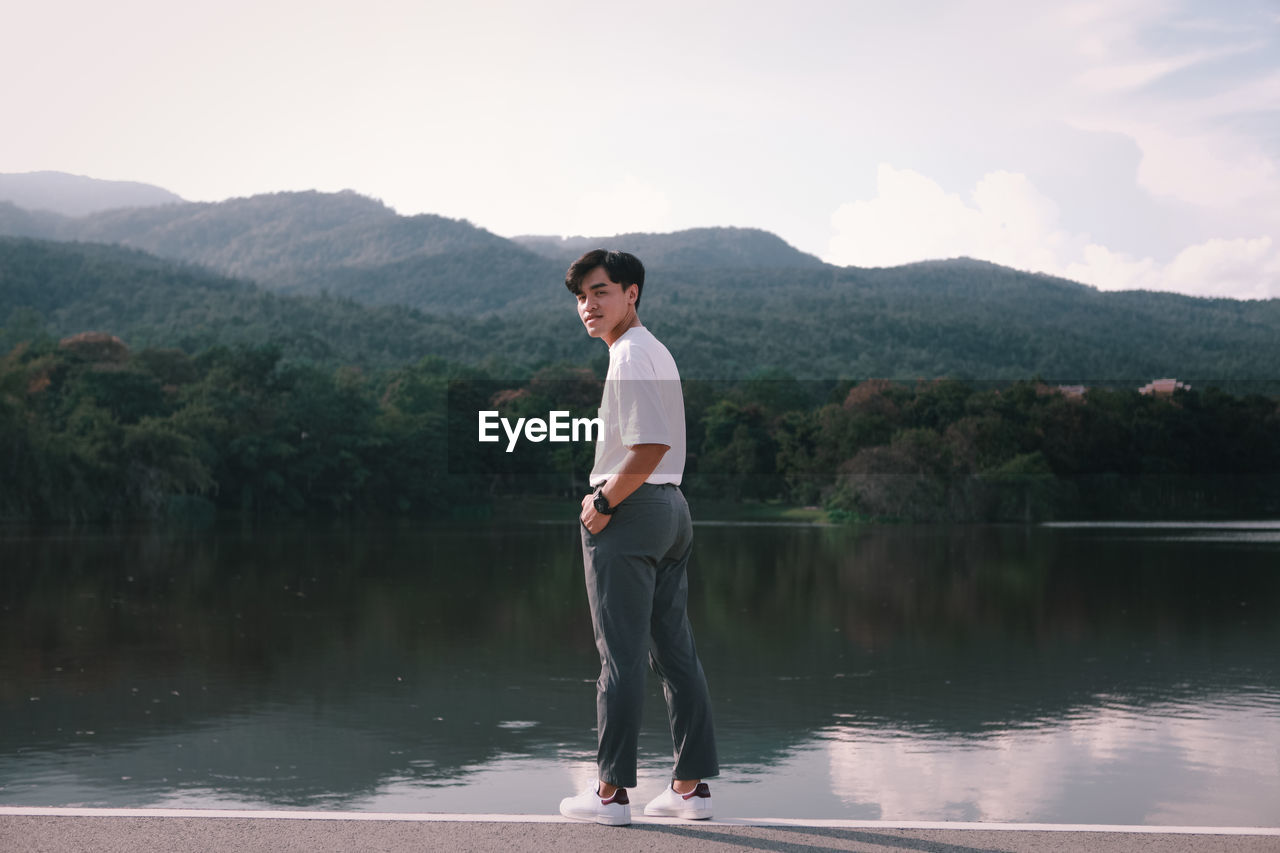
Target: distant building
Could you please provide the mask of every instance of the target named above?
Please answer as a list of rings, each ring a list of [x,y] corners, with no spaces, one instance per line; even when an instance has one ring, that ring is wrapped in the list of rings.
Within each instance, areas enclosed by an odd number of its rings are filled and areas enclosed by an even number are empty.
[[[1084,396],[1087,390],[1087,386],[1083,385],[1059,385],[1056,390],[1064,396],[1072,398],[1080,398]]]
[[[1155,379],[1148,384],[1139,388],[1139,393],[1145,395],[1155,394],[1162,395],[1169,395],[1173,394],[1175,390],[1190,390],[1190,385],[1178,381],[1172,378]]]

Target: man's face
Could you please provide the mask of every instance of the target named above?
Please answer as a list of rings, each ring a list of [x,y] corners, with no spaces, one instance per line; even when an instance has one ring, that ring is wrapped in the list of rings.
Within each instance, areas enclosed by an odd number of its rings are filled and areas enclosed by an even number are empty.
[[[629,321],[632,309],[638,294],[638,288],[633,284],[624,289],[620,284],[611,280],[602,265],[592,270],[584,279],[577,298],[579,315],[591,337],[604,337],[607,343],[618,336],[626,328],[618,330],[619,326]]]

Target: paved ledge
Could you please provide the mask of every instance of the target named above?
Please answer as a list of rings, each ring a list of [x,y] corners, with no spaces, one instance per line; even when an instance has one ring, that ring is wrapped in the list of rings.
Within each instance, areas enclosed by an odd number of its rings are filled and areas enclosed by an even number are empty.
[[[840,851],[951,853],[1107,853],[1114,851],[1273,853],[1280,851],[1280,828],[1111,826],[763,819],[726,819],[699,823],[638,817],[630,827],[612,828],[541,815],[464,815],[244,810],[100,809],[0,807],[0,849],[7,853],[98,853],[237,851],[241,853],[322,853],[357,850],[402,853],[430,850],[523,852],[528,851],[677,851],[681,853],[740,850],[809,853]]]

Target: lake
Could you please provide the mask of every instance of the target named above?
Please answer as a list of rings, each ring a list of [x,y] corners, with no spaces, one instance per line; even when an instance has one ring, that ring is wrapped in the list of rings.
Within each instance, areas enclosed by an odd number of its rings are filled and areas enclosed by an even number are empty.
[[[723,775],[713,783],[718,816],[1280,826],[1280,522],[1023,526],[839,526],[707,523],[697,525],[691,572],[691,615],[715,703]],[[582,580],[576,522],[560,523],[294,523],[276,526],[223,523],[202,529],[0,527],[0,805],[346,809],[368,811],[549,813],[594,775],[594,681],[598,671]],[[636,800],[643,802],[665,784],[672,754],[659,687],[651,680]]]

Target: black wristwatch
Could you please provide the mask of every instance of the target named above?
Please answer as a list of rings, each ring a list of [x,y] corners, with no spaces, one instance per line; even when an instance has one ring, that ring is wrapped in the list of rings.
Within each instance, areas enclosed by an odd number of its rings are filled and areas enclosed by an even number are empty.
[[[603,485],[595,491],[593,502],[596,513],[606,515],[613,515],[616,511],[616,507],[611,507],[607,498],[603,493]]]

